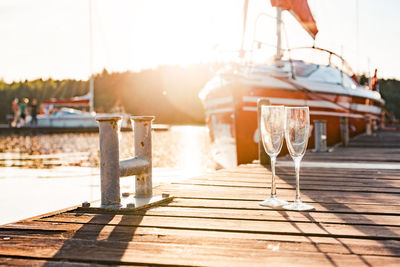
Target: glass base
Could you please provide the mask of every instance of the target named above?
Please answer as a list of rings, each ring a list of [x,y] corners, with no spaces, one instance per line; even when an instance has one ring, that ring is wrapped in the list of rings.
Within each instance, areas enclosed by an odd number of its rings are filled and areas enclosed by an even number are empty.
[[[305,204],[300,200],[296,200],[292,203],[284,206],[282,207],[287,210],[300,211],[306,211],[312,210],[316,209],[312,206],[307,204]]]
[[[286,201],[282,200],[281,200],[276,197],[271,196],[270,198],[261,202],[259,202],[259,205],[263,206],[274,207],[280,207],[289,204]]]

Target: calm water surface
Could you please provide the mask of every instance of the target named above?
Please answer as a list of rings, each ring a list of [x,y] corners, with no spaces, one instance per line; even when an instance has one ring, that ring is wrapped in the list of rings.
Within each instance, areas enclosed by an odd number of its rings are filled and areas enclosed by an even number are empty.
[[[24,136],[0,136],[0,215],[0,225],[64,208],[100,198],[99,177],[99,145],[98,134],[92,133],[88,134],[67,134]],[[214,169],[215,165],[210,156],[210,142],[207,128],[200,126],[173,126],[167,131],[153,131],[153,185],[157,185],[183,179],[201,174]],[[132,132],[121,132],[120,149],[120,159],[134,156],[134,138]],[[134,192],[134,177],[129,177],[121,178],[121,192]]]
[[[25,136],[14,135],[8,136],[0,136],[0,167],[48,168],[59,166],[98,167],[99,161],[99,138],[97,133],[78,133],[76,134],[61,134],[47,135]],[[210,142],[207,128],[202,126],[173,126],[167,131],[153,131],[153,166],[156,168],[177,168],[181,169],[214,168],[214,164],[210,158]],[[120,142],[120,159],[131,157],[134,155],[134,137],[132,132],[122,132]]]

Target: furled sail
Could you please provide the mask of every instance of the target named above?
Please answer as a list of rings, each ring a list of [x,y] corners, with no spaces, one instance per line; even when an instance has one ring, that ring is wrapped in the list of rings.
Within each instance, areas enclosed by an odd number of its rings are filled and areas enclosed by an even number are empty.
[[[310,9],[308,5],[307,0],[271,0],[271,5],[274,7],[278,7],[288,11],[295,17],[306,31],[310,34],[313,39],[315,39],[315,37],[318,32],[317,26]]]

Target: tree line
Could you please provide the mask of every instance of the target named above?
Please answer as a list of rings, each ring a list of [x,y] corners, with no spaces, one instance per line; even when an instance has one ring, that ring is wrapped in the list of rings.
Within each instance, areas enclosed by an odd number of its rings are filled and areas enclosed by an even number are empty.
[[[94,76],[94,106],[96,112],[112,112],[117,104],[122,106],[125,112],[136,115],[156,115],[156,123],[179,124],[204,124],[204,110],[198,94],[205,84],[213,75],[208,64],[196,64],[185,67],[177,66],[161,66],[155,69],[144,70],[139,72],[116,72],[110,73],[106,70]],[[0,122],[5,123],[6,114],[12,114],[11,103],[14,98],[36,98],[39,104],[43,101],[53,98],[66,99],[87,94],[89,90],[89,81],[83,81],[68,79],[64,80],[42,79],[7,83],[0,81]]]
[[[209,64],[196,64],[184,67],[178,66],[162,66],[155,69],[144,70],[139,72],[116,72],[110,73],[105,70],[101,73],[95,75],[94,79],[95,89],[94,104],[96,112],[112,112],[117,104],[122,106],[127,113],[138,115],[156,115],[156,123],[179,124],[203,124],[205,116],[203,107],[198,96],[199,92],[210,78],[214,75]],[[6,123],[6,114],[12,114],[11,103],[14,98],[36,98],[39,103],[52,98],[63,99],[84,95],[89,92],[89,81],[83,81],[70,79],[60,80],[46,79],[37,79],[8,83],[0,80],[0,123]],[[386,101],[385,108],[400,119],[400,81],[393,79],[380,79],[380,89],[382,96]],[[361,77],[361,82],[366,79],[365,75]]]
[[[380,80],[380,90],[382,97],[385,101],[385,108],[390,112],[399,120],[400,120],[400,81],[395,79],[382,79],[384,80]]]
[[[382,97],[385,101],[385,103],[384,108],[388,111],[398,119],[400,119],[400,81],[395,79],[379,79],[379,83],[380,91]],[[369,82],[369,80],[366,74],[362,74],[359,79],[359,83],[364,86],[368,86]]]

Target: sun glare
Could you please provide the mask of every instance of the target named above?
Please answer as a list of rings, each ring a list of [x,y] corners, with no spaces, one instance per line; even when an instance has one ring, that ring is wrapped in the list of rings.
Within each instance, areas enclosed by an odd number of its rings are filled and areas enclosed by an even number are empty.
[[[177,0],[165,1],[151,0],[136,2],[118,2],[118,4],[108,1],[97,2],[93,8],[95,55],[96,72],[100,72],[105,65],[109,70],[123,71],[128,69],[139,70],[143,68],[153,68],[159,65],[183,65],[233,59],[237,58],[241,43],[243,24],[243,0],[199,1],[189,1]],[[262,55],[263,59],[271,57],[276,52],[272,46],[276,45],[276,31],[275,20],[270,17],[275,15],[274,10],[267,1],[250,1],[245,40],[245,50],[257,49],[257,41],[263,43],[263,52],[267,51],[268,55]],[[290,40],[295,40],[297,44],[308,37],[302,30],[296,31],[291,36]],[[290,30],[292,22],[286,27]],[[287,42],[282,45],[286,48]]]
[[[93,12],[95,33],[95,64],[98,72],[106,64],[115,70],[136,69],[138,65],[143,68],[166,64],[177,64],[184,65],[193,63],[213,61],[216,57],[216,47],[226,50],[238,50],[240,43],[242,16],[242,1],[198,1],[200,2],[174,0],[170,1],[154,1],[142,1],[140,5],[132,2],[118,2],[119,6],[109,2],[96,2]],[[226,6],[231,6],[227,11]]]
[[[243,0],[205,0],[201,1],[181,0],[142,0],[128,1],[92,0],[92,8],[90,13],[88,1],[61,1],[41,0],[39,1],[3,1],[0,6],[4,11],[0,19],[0,33],[8,38],[3,38],[0,56],[4,63],[0,70],[3,78],[8,81],[51,77],[57,79],[70,78],[87,79],[90,74],[90,50],[93,54],[94,73],[99,73],[105,68],[110,71],[140,70],[165,65],[177,64],[184,65],[195,63],[215,61],[227,61],[237,58],[241,43],[243,20]],[[336,20],[340,5],[329,1],[309,0],[310,6],[315,15],[320,31],[317,36],[316,46],[327,48],[344,55],[351,65],[356,65],[355,31],[353,14],[354,7],[339,12],[345,12],[347,20]],[[245,50],[255,49],[255,40],[263,43],[264,49],[276,43],[275,26],[274,20],[263,15],[259,17],[261,12],[275,17],[275,10],[270,6],[270,1],[256,0],[249,2],[245,43]],[[312,46],[313,41],[289,13],[284,12],[283,18],[285,25],[283,47]],[[374,51],[374,34],[369,33],[370,29],[374,30],[377,26],[375,20],[359,30],[364,50]],[[369,55],[373,66],[377,60],[382,61],[381,68],[385,68],[383,61],[391,59],[390,55],[378,59],[377,52],[387,54],[394,49],[380,49]],[[92,14],[93,30],[93,44],[90,48],[89,14]],[[366,69],[368,64],[366,55],[360,57],[360,64]],[[31,42],[39,35],[41,42]],[[385,43],[393,45],[399,42],[395,41]],[[360,13],[360,18],[365,20],[364,13]],[[385,28],[379,26],[380,34]],[[346,31],[337,30],[346,26]],[[269,54],[274,55],[272,46]],[[333,8],[332,12],[325,11]]]

